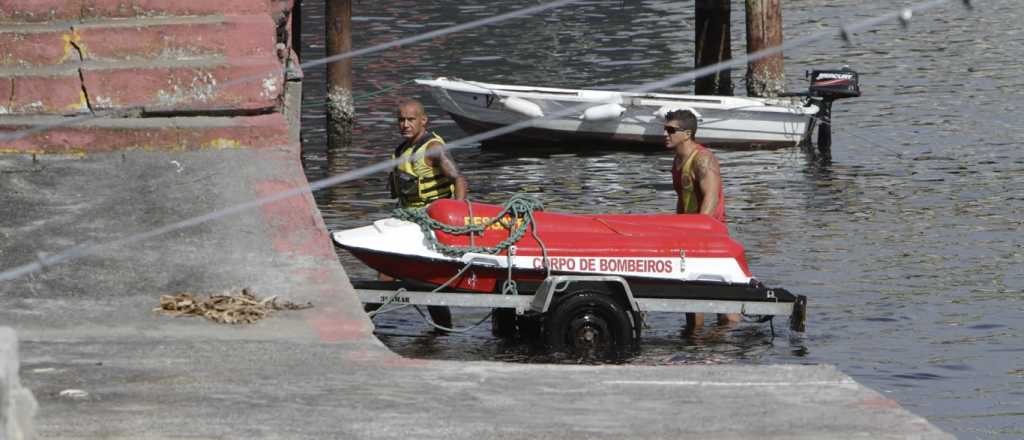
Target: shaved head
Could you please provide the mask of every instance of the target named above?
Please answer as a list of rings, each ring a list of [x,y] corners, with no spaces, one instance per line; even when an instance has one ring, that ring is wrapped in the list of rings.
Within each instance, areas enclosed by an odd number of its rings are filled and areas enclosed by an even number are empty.
[[[397,113],[398,125],[400,135],[409,141],[414,141],[425,133],[428,120],[423,106],[419,101],[410,99],[404,99],[399,102]]]
[[[426,115],[424,108],[421,102],[417,100],[413,99],[404,99],[399,101],[398,110],[399,115],[404,110],[408,110],[413,112],[412,114],[416,116],[420,116],[425,117]]]

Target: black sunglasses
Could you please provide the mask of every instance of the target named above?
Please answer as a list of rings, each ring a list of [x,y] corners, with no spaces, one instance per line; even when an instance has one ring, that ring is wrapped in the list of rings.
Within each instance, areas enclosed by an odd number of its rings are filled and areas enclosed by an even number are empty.
[[[669,126],[664,126],[664,130],[667,134],[671,135],[676,133],[679,129],[680,128]]]

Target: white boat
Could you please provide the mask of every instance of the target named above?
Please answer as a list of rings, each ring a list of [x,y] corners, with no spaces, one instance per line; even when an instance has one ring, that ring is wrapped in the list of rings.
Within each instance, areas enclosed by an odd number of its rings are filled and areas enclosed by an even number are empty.
[[[474,134],[533,119],[529,127],[484,142],[488,144],[508,144],[520,146],[547,144],[660,148],[664,146],[663,117],[668,110],[687,108],[694,110],[698,117],[697,141],[706,145],[750,148],[754,147],[793,146],[808,140],[814,127],[815,118],[825,105],[832,104],[828,96],[816,95],[817,99],[807,97],[757,98],[584,90],[496,84],[440,77],[433,79],[417,79],[417,83],[429,87],[435,100],[465,132]]]

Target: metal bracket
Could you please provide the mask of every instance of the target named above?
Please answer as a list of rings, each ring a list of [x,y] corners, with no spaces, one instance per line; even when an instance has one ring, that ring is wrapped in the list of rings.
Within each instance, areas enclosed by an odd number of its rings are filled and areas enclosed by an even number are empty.
[[[609,282],[621,284],[626,295],[628,303],[632,311],[638,311],[639,307],[637,301],[634,297],[627,281],[623,278],[619,276],[606,276],[596,275],[592,276],[570,275],[555,275],[545,279],[537,289],[533,297],[530,308],[531,311],[539,313],[546,313],[550,307],[552,300],[556,293],[560,293],[566,291],[572,283],[581,282]]]

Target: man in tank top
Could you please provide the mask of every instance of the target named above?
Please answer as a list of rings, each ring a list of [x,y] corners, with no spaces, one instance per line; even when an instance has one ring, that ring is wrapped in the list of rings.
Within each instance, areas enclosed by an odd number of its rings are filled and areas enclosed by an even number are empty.
[[[721,222],[725,223],[725,206],[723,185],[718,161],[710,150],[695,141],[697,129],[697,117],[692,111],[683,109],[668,112],[665,116],[664,130],[666,148],[674,151],[675,155],[672,170],[673,186],[677,195],[676,212],[680,214],[702,214],[710,216]],[[703,313],[686,313],[686,332],[691,333],[703,327]],[[718,314],[718,324],[728,324],[739,320],[739,314]]]

